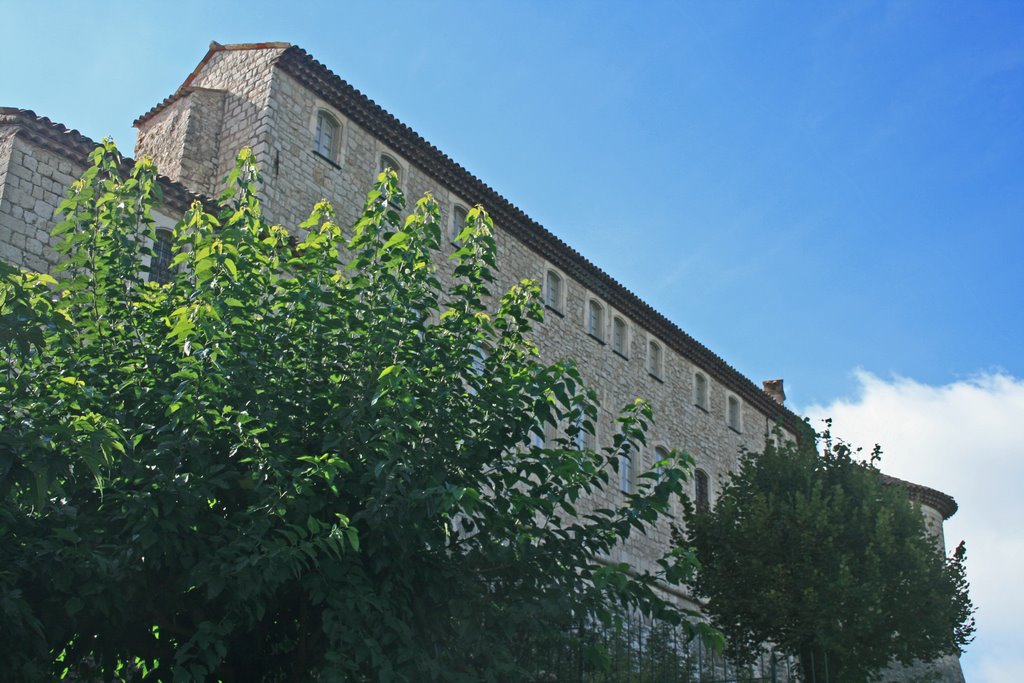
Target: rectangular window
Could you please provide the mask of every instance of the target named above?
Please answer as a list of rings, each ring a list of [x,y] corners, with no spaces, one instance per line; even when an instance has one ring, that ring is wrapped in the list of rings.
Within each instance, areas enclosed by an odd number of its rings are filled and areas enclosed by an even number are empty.
[[[742,432],[742,415],[741,411],[742,407],[738,398],[734,396],[729,396],[727,403],[727,417],[728,427],[737,432]]]
[[[699,469],[695,471],[695,497],[696,508],[698,512],[706,512],[710,509],[709,490],[709,482],[708,475],[703,471]]]
[[[706,411],[709,411],[709,399],[708,382],[706,377],[699,372],[694,375],[694,402],[696,406]]]
[[[553,271],[548,271],[546,276],[545,299],[545,304],[552,309],[559,312],[562,312],[563,284],[562,279],[558,274]]]
[[[669,459],[669,451],[663,447],[657,446],[654,450],[654,467],[659,481],[660,481],[663,473],[664,465],[658,464]]]
[[[631,455],[625,454],[619,456],[619,468],[620,490],[624,493],[632,493],[633,487],[633,459]]]
[[[324,111],[320,111],[317,115],[316,129],[314,139],[314,151],[332,161],[337,161],[336,157],[338,148],[338,134],[340,125],[331,115]]]
[[[465,207],[458,205],[453,205],[452,217],[449,235],[450,241],[458,246],[461,246],[458,237],[466,226],[468,212]]]
[[[165,284],[173,279],[173,271],[172,264],[174,256],[173,251],[173,238],[171,232],[166,230],[157,230],[156,235],[156,240],[153,246],[152,257],[150,262],[149,281]]]
[[[590,335],[598,339],[603,341],[603,308],[600,303],[591,299],[588,303],[588,311],[587,330]]]
[[[390,169],[396,173],[399,189],[403,181],[403,173],[402,168],[396,159],[386,154],[381,154],[379,164],[378,173],[383,173],[386,169]],[[388,207],[395,211],[399,211],[402,207],[394,196],[388,200]]]
[[[613,321],[612,348],[615,352],[624,357],[627,356],[626,350],[627,342],[627,331],[626,324],[623,319],[619,317],[615,317]]]
[[[648,351],[648,370],[651,375],[658,379],[662,378],[663,368],[662,348],[656,341],[650,341]]]

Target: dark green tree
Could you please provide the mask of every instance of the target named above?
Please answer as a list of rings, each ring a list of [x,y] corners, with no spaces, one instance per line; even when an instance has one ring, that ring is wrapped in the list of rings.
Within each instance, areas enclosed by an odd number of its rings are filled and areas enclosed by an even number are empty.
[[[722,630],[735,656],[750,658],[768,643],[798,660],[808,682],[850,683],[870,680],[892,662],[929,661],[945,654],[958,654],[970,640],[975,627],[964,568],[965,550],[962,542],[947,559],[927,530],[920,510],[902,487],[883,483],[874,464],[881,453],[877,448],[869,461],[862,461],[848,444],[831,438],[828,430],[817,439],[805,438],[800,445],[769,440],[762,453],[744,453],[739,468],[724,486],[712,510],[702,513],[687,505],[686,543],[694,547],[701,566],[693,584],[714,624]]]
[[[471,211],[452,261],[455,285],[442,287],[436,265],[441,235],[439,205],[427,195],[401,220],[404,201],[393,172],[382,173],[351,233],[335,224],[329,204],[318,204],[297,242],[262,218],[255,191],[261,181],[249,151],[243,151],[215,213],[196,203],[174,231],[175,275],[165,286],[147,281],[145,255],[155,236],[150,212],[159,191],[152,163],[142,160],[123,178],[117,151],[107,142],[60,208],[61,267],[57,279],[2,266],[0,278],[0,656],[4,681],[78,679],[178,681],[515,681],[528,675],[532,656],[586,626],[608,624],[627,611],[685,626],[685,614],[662,598],[654,582],[682,583],[692,567],[685,552],[666,553],[657,576],[598,561],[618,544],[655,523],[682,488],[688,462],[680,455],[619,506],[597,509],[589,501],[609,486],[620,457],[640,446],[652,411],[643,401],[624,408],[614,440],[596,452],[577,448],[579,429],[591,431],[598,407],[571,362],[542,364],[529,334],[543,315],[536,284],[524,280],[495,302],[490,293],[496,252],[491,220],[480,207]],[[537,446],[531,436],[554,431],[563,436]]]

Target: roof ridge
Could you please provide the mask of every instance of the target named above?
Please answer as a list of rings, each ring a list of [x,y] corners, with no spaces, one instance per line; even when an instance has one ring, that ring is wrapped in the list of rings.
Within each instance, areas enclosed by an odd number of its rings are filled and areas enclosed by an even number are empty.
[[[224,51],[233,51],[267,49],[276,49],[285,50],[294,46],[290,43],[284,42],[264,42],[221,44],[215,41],[210,41],[207,52],[178,88],[171,94],[139,116],[133,122],[133,126],[138,127],[190,92],[191,84],[210,60],[214,54]]]
[[[280,41],[255,42],[251,43],[237,43],[221,44],[211,40],[210,47],[213,50],[215,46],[218,50],[237,50],[286,48],[293,47],[292,43]]]

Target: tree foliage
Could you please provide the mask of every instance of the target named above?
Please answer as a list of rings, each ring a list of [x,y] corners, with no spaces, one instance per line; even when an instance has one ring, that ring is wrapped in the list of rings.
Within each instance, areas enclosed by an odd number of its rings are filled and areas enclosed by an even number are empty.
[[[809,438],[799,445],[769,440],[762,453],[744,453],[740,466],[724,486],[713,510],[701,514],[688,509],[687,543],[694,545],[701,567],[693,587],[706,602],[706,610],[738,655],[749,657],[769,642],[798,659],[808,679],[841,683],[869,680],[894,661],[905,664],[961,652],[975,628],[964,570],[965,549],[962,542],[947,559],[926,528],[920,508],[909,500],[905,488],[883,484],[874,465],[880,453],[877,448],[870,461],[863,462],[848,444],[832,439],[827,430],[817,443]]]
[[[441,236],[439,204],[426,195],[400,220],[404,200],[393,171],[380,175],[351,234],[336,225],[330,205],[317,204],[299,242],[263,219],[255,191],[261,181],[249,151],[243,151],[215,213],[196,203],[174,230],[175,274],[166,286],[146,281],[146,258],[155,237],[151,208],[160,195],[152,162],[139,161],[128,178],[120,177],[118,152],[107,142],[61,207],[59,279],[3,267],[0,305],[3,370],[0,385],[0,654],[7,681],[69,676],[126,680],[320,681],[518,680],[530,655],[583,624],[609,623],[628,610],[678,624],[686,616],[654,590],[656,580],[679,584],[689,576],[689,554],[667,553],[656,576],[603,560],[615,546],[655,525],[686,478],[687,459],[678,455],[618,505],[595,510],[588,504],[613,481],[620,456],[639,449],[652,411],[643,401],[624,408],[613,442],[597,452],[577,448],[579,429],[592,431],[598,407],[570,361],[543,365],[529,336],[542,315],[536,284],[524,280],[496,301],[490,294],[496,250],[489,216],[473,208],[451,261],[455,284],[443,287],[436,264]],[[554,430],[563,436],[539,446],[530,437]]]

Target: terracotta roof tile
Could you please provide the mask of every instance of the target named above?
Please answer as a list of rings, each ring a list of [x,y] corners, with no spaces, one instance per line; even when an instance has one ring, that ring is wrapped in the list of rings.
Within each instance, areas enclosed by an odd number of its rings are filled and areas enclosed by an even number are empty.
[[[291,45],[276,60],[277,66],[422,170],[466,200],[484,205],[501,227],[639,324],[653,333],[677,352],[697,364],[763,414],[780,420],[786,429],[801,438],[808,429],[801,418],[769,397],[765,392],[727,363],[582,255],[531,218],[501,195],[299,47]]]
[[[136,119],[132,125],[137,127],[192,91],[190,85],[215,53],[223,51],[257,50],[264,49],[283,49],[291,47],[291,43],[281,42],[268,42],[244,43],[223,45],[212,40],[206,54],[176,91]]]
[[[199,65],[176,92],[135,121],[136,126],[191,91],[190,83],[212,54],[221,50],[248,49],[283,49],[276,65],[378,137],[428,174],[467,200],[487,206],[495,221],[515,237],[652,332],[682,355],[695,362],[763,413],[777,420],[798,437],[805,437],[810,428],[800,417],[775,401],[735,369],[637,296],[527,215],[520,209],[300,48],[284,43],[251,43],[226,46],[211,42],[210,49]],[[0,124],[18,125],[35,144],[82,163],[98,144],[78,131],[24,109],[0,107]],[[959,507],[952,497],[940,491],[880,473],[885,484],[904,486],[914,500],[934,508],[948,520]],[[191,192],[182,185],[161,176],[160,180],[167,204],[184,212],[196,198],[209,205],[211,200]],[[126,156],[123,163],[128,167],[134,162]]]
[[[947,520],[954,515],[958,509],[958,505],[952,497],[938,490],[881,473],[879,473],[879,477],[883,484],[901,486],[907,490],[911,499],[928,506],[938,511]]]
[[[89,154],[100,144],[76,130],[26,109],[0,107],[0,125],[6,124],[18,127],[19,135],[23,134],[32,143],[79,164],[85,164]],[[210,200],[189,190],[184,186],[163,176],[159,176],[160,185],[164,195],[165,204],[183,213],[189,208],[193,201],[198,200],[206,204]],[[122,157],[122,173],[128,173],[135,162],[131,157]]]

